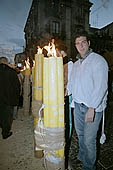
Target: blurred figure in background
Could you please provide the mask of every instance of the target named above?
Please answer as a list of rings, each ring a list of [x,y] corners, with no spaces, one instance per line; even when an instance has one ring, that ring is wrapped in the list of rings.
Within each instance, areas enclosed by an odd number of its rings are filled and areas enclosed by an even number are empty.
[[[15,69],[17,73],[18,78],[20,83],[20,90],[19,101],[18,105],[14,106],[13,119],[15,120],[16,119],[18,115],[17,116],[18,112],[18,109],[21,108],[22,108],[23,104],[23,79],[24,79],[23,75],[20,70],[21,68],[18,64]]]
[[[18,105],[20,92],[20,84],[16,71],[8,65],[8,59],[5,57],[0,57],[0,126],[2,129],[2,135],[3,139],[7,139],[8,137],[12,135],[11,128],[13,120],[13,112],[14,106]]]

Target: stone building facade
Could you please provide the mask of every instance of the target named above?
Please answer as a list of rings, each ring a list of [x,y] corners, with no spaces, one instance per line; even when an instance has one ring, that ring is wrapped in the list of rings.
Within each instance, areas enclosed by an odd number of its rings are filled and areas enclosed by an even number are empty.
[[[26,44],[25,51],[26,56],[31,58],[32,59],[33,59],[35,54],[37,51],[37,45],[41,46],[48,45],[48,43],[53,37],[58,47],[58,48],[67,52],[68,56],[72,58],[75,54],[74,43],[74,36],[75,32],[79,30],[84,28],[89,32],[90,25],[89,24],[89,19],[90,9],[92,5],[92,3],[88,0],[33,0],[31,7],[24,30],[25,34],[25,40]]]
[[[76,52],[74,45],[74,36],[75,32],[81,29],[85,28],[89,33],[91,37],[91,48],[95,51],[103,55],[108,56],[107,59],[109,63],[112,63],[113,57],[113,22],[102,28],[101,29],[90,27],[89,21],[90,9],[93,4],[88,0],[33,0],[32,3],[27,20],[24,30],[25,34],[25,41],[26,43],[25,48],[23,54],[24,54],[24,58],[25,60],[28,56],[32,61],[37,51],[37,47],[38,45],[42,47],[50,42],[52,38],[55,38],[55,41],[59,49],[63,50],[67,52],[69,58],[75,58]],[[21,54],[17,54],[15,58],[17,63],[21,61],[21,57],[23,61],[23,55]]]

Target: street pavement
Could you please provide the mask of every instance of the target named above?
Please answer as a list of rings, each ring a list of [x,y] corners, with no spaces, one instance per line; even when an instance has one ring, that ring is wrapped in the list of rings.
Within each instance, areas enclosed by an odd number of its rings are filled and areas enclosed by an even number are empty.
[[[111,101],[110,101],[106,109],[105,114],[105,130],[106,140],[104,144],[99,144],[99,142],[98,141],[97,150],[97,159],[98,157],[97,164],[97,170],[113,170],[113,100]],[[73,133],[72,135],[70,147],[69,154],[68,169],[71,170],[81,170],[82,166],[82,164],[77,162],[78,145],[78,141],[76,133],[73,127]],[[101,128],[100,128],[98,136],[101,134]],[[100,139],[100,137],[97,138]],[[100,127],[102,127],[101,125]]]

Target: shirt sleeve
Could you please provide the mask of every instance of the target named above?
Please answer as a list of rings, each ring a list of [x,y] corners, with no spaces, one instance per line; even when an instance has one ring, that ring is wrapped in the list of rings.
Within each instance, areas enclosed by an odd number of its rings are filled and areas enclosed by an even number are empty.
[[[96,108],[102,103],[104,98],[107,93],[108,87],[108,66],[106,61],[98,63],[97,63],[93,70],[93,75],[94,89],[91,95],[90,107]]]
[[[71,63],[68,63],[68,80],[67,87],[68,95],[71,95],[72,93],[72,82],[73,84],[72,79],[72,73],[73,67],[73,63],[69,62]]]

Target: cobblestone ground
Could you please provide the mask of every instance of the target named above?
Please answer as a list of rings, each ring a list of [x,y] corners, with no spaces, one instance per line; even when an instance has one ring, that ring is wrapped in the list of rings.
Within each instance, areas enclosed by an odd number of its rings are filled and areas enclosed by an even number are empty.
[[[110,102],[106,110],[106,114],[105,115],[106,119],[105,124],[105,128],[106,140],[104,144],[99,146],[99,151],[97,165],[97,170],[113,170],[113,102]],[[73,129],[73,134],[72,136],[70,148],[69,155],[69,169],[72,170],[81,170],[82,164],[80,163],[77,164],[76,162],[77,158],[78,148],[78,141],[77,136],[75,131]]]

